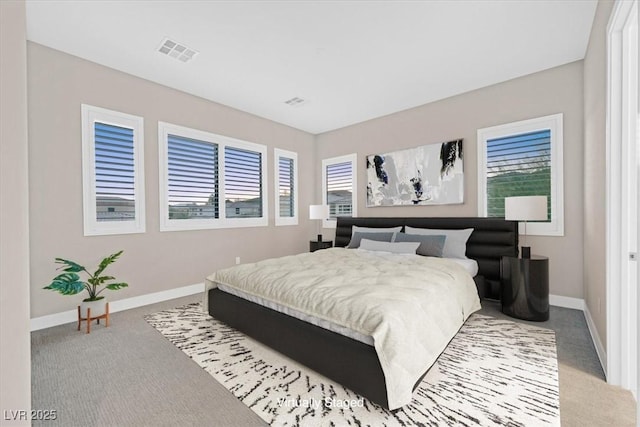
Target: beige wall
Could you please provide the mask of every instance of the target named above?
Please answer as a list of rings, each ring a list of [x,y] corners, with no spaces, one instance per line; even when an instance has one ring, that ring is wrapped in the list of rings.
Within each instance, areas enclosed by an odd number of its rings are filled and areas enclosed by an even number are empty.
[[[582,161],[583,139],[583,62],[579,61],[463,94],[377,119],[319,135],[317,139],[317,157],[321,159],[356,152],[358,156],[358,216],[477,216],[477,164],[476,129],[557,113],[564,113],[564,167],[565,237],[528,237],[534,252],[550,256],[550,288],[552,294],[583,299],[582,245],[583,241],[582,213],[583,209],[583,168]],[[453,140],[464,137],[465,203],[458,205],[366,208],[365,192],[366,184],[365,155]],[[320,191],[318,182],[316,192]],[[316,165],[317,174],[321,173]]]
[[[126,255],[112,268],[117,277],[130,282],[132,287],[109,295],[115,300],[197,283],[210,271],[233,264],[234,257],[240,256],[243,262],[306,250],[308,238],[315,234],[315,225],[305,220],[306,206],[320,200],[319,159],[355,152],[359,153],[359,216],[477,216],[476,173],[476,129],[559,112],[564,112],[565,145],[564,149],[565,237],[530,237],[534,251],[551,256],[551,293],[586,299],[601,336],[605,340],[604,249],[604,176],[605,28],[613,3],[600,1],[585,62],[580,61],[313,137],[309,134],[73,57],[36,44],[28,44],[30,164],[32,318],[74,308],[77,298],[60,296],[40,289],[54,273],[53,257],[64,256],[92,264],[100,257],[122,247]],[[157,120],[166,121],[269,145],[269,194],[270,227],[159,233],[158,197]],[[145,120],[145,147],[147,234],[125,236],[82,237],[82,195],[80,147],[80,102],[143,116]],[[366,208],[364,196],[364,155],[463,137],[465,141],[465,203],[461,205],[398,208]],[[302,213],[299,227],[273,227],[272,150],[275,146],[299,152],[301,188],[300,209]],[[314,169],[315,176],[304,173]],[[325,230],[329,238],[334,230]]]
[[[0,1],[0,200],[0,335],[2,342],[0,349],[0,394],[2,425],[27,425],[29,422],[14,422],[6,420],[5,414],[11,411],[30,410],[31,404],[29,285],[28,172],[26,50],[25,1]]]
[[[306,207],[311,203],[315,178],[304,171],[312,170],[314,163],[314,137],[307,133],[175,90],[33,43],[28,43],[29,126],[31,266],[31,318],[73,309],[81,299],[77,296],[64,296],[41,289],[55,274],[54,257],[64,257],[92,266],[104,256],[120,249],[125,251],[121,259],[110,268],[112,275],[129,283],[131,287],[115,292],[107,291],[112,301],[204,282],[205,276],[218,269],[234,265],[236,255],[246,262],[308,250],[308,240],[314,233],[314,225],[307,220]],[[270,226],[216,230],[159,232],[159,206],[157,121],[163,121],[268,145],[268,197]],[[81,162],[81,135],[80,106],[82,102],[144,117],[145,144],[146,234],[83,237]],[[300,175],[300,226],[275,227],[273,193],[273,147],[298,152]]]
[[[584,161],[584,273],[585,301],[596,327],[602,343],[606,346],[606,285],[605,279],[606,205],[606,133],[606,29],[613,6],[613,1],[599,1],[584,62],[584,124],[585,128]]]

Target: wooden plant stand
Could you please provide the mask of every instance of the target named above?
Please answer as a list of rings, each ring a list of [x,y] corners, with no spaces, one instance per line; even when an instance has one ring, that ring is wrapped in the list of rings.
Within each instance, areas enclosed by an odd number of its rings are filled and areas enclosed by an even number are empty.
[[[109,304],[107,301],[104,314],[96,317],[91,317],[91,309],[87,307],[87,317],[82,319],[81,314],[81,308],[82,307],[78,306],[78,325],[77,330],[80,331],[81,327],[81,323],[86,320],[87,323],[86,332],[88,335],[90,333],[90,329],[91,321],[96,320],[99,325],[100,323],[100,319],[105,319],[105,327],[109,327]]]

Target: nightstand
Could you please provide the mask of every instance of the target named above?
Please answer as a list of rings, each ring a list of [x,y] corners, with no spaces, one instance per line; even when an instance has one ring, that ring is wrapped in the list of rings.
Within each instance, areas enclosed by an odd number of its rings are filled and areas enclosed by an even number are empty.
[[[317,250],[322,249],[331,248],[333,245],[333,241],[326,241],[322,240],[324,241],[310,241],[310,252],[313,252]]]
[[[501,260],[501,298],[502,312],[509,316],[525,320],[538,321],[545,321],[549,319],[549,270],[548,257],[533,255],[529,258],[522,258],[503,256]]]

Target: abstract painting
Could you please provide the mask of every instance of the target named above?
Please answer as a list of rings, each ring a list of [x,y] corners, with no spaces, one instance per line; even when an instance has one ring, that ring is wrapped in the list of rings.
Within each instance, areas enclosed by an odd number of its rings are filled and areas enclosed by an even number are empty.
[[[436,144],[430,144],[414,148],[397,151],[384,154],[376,154],[367,156],[367,207],[382,206],[451,204],[463,203],[464,189],[463,160],[463,139]]]

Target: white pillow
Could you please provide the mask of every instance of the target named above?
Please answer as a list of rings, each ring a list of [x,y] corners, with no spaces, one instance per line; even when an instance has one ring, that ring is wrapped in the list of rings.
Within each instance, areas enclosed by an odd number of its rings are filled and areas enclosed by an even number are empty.
[[[474,229],[471,228],[455,230],[447,229],[437,229],[417,228],[406,226],[405,231],[406,234],[429,235],[445,235],[446,237],[445,243],[442,256],[448,258],[454,258],[467,259],[466,254],[466,244]]]
[[[417,250],[421,243],[419,242],[385,242],[377,241],[366,239],[362,239],[360,243],[360,249],[368,250],[373,251],[379,251],[395,253],[402,254],[415,254]]]

